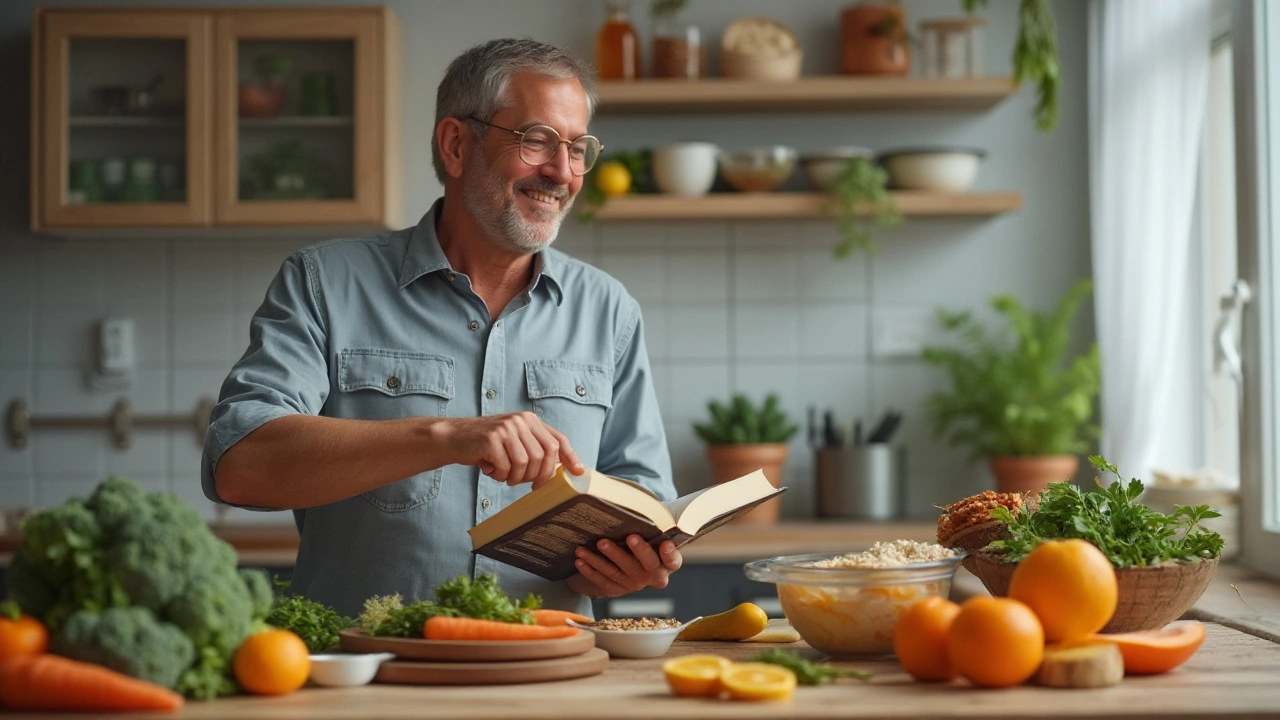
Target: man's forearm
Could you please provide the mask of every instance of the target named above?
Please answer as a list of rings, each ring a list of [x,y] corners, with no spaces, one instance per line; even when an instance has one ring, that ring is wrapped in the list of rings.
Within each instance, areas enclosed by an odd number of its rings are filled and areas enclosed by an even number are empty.
[[[233,504],[286,509],[306,508],[342,500],[453,462],[432,426],[441,421],[434,418],[411,418],[381,421],[352,420],[305,415],[291,415],[271,420],[246,436],[223,454],[215,470],[215,481],[220,498]]]

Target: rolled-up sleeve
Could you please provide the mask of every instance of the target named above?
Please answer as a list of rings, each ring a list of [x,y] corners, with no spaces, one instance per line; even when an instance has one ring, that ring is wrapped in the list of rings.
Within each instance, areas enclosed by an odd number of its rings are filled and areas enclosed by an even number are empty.
[[[643,325],[640,308],[634,299],[628,297],[622,332],[615,348],[615,360],[612,407],[606,417],[602,431],[601,448],[596,469],[603,473],[636,481],[653,491],[663,500],[676,498],[669,452],[652,378],[652,373],[643,334]]]
[[[302,251],[287,258],[270,285],[263,303],[251,320],[249,347],[223,383],[218,403],[213,409],[206,437],[202,462],[202,484],[205,495],[211,500],[221,503],[214,481],[217,464],[225,452],[247,435],[269,421],[286,415],[319,413],[330,391],[326,316],[322,295],[316,281],[314,259]]]

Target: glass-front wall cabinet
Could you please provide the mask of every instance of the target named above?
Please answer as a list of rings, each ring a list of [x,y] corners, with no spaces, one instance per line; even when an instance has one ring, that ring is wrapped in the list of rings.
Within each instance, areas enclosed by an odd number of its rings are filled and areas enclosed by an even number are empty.
[[[234,10],[50,10],[37,13],[38,90],[33,109],[33,228],[40,229],[111,227],[333,225],[391,227],[401,222],[399,203],[398,31],[393,16],[383,8],[238,9]]]
[[[208,144],[212,23],[209,17],[182,13],[113,11],[47,14],[36,52],[42,63],[35,117],[42,118],[34,129],[33,162],[39,182],[33,189],[33,226],[153,226],[206,224],[212,215],[207,188],[211,169]]]

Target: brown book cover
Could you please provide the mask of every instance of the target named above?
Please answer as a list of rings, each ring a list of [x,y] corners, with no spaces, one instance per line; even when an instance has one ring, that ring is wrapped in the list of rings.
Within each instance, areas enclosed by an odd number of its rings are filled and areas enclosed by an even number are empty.
[[[774,488],[759,470],[732,481],[712,486],[665,503],[638,484],[589,470],[583,476],[571,476],[561,467],[549,482],[470,530],[473,551],[556,582],[576,573],[574,550],[579,546],[593,547],[603,537],[622,544],[630,534],[639,534],[655,547],[670,538],[679,548],[782,492],[787,488]]]

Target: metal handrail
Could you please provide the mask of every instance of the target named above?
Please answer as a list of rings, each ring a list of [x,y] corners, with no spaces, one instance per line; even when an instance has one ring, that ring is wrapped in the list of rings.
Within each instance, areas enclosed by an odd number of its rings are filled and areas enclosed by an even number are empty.
[[[6,425],[6,437],[10,446],[19,449],[27,447],[31,432],[37,429],[88,429],[105,428],[111,433],[115,446],[123,451],[131,446],[133,430],[143,428],[160,428],[188,426],[195,431],[198,444],[203,445],[214,404],[212,397],[200,397],[195,412],[184,415],[134,415],[129,400],[122,398],[116,402],[110,414],[105,416],[33,416],[24,398],[15,398],[9,402]]]

